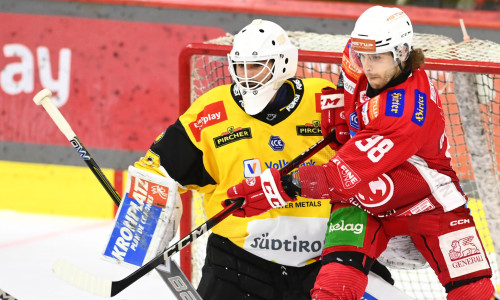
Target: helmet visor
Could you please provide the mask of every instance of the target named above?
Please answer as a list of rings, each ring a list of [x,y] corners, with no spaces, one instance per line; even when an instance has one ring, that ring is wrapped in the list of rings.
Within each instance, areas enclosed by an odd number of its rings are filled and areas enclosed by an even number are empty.
[[[378,89],[383,87],[399,73],[399,67],[396,61],[394,60],[392,52],[377,53],[371,52],[362,52],[354,50],[352,46],[349,51],[349,58],[352,66],[360,73],[364,73],[372,87]]]

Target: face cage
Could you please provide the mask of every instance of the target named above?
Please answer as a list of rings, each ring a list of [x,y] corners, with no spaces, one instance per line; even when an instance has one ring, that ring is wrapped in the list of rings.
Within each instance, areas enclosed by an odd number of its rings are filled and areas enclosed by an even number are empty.
[[[234,74],[234,78],[237,84],[245,90],[248,91],[254,91],[259,89],[264,86],[271,81],[274,76],[275,63],[273,58],[268,58],[267,60],[251,61],[244,60],[242,61],[232,61],[228,54],[230,66]],[[248,67],[246,66],[250,64],[254,65],[258,65],[262,68],[258,73],[248,79]],[[243,77],[238,74],[236,69],[237,65],[243,65],[244,68]],[[264,72],[268,72],[260,81],[254,80],[263,74]],[[268,63],[271,62],[271,64]]]

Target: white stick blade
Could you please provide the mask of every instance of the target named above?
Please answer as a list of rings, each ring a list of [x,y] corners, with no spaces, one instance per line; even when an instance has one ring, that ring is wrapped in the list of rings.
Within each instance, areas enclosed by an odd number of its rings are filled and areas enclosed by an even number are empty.
[[[47,97],[49,98],[49,100],[52,95],[51,91],[48,89],[43,89],[34,96],[33,101],[36,103],[34,104],[40,105],[43,99],[44,99]]]
[[[85,271],[73,264],[63,259],[59,259],[53,266],[53,271],[57,277],[78,288],[86,291],[90,293],[104,297],[111,297],[111,291],[112,281],[105,280],[97,277]]]

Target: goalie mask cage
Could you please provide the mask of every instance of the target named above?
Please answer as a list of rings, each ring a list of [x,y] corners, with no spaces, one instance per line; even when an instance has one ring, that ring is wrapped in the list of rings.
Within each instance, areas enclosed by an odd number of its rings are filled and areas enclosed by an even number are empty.
[[[424,68],[438,91],[446,117],[446,133],[449,140],[453,166],[469,199],[468,206],[471,210],[493,270],[493,282],[498,291],[499,284],[498,259],[500,253],[500,190],[499,186],[500,156],[500,45],[492,42],[472,39],[466,42],[456,43],[448,37],[426,34],[415,34],[414,47],[423,49],[426,57]],[[227,64],[227,54],[230,50],[233,36],[229,35],[204,43],[190,44],[181,51],[179,65],[180,113],[184,112],[200,95],[217,86],[232,83]],[[337,84],[343,50],[349,37],[345,36],[299,32],[288,32],[292,43],[299,47],[299,65],[296,77],[323,77]],[[431,268],[413,270],[391,269],[396,286],[415,299],[445,299],[445,292]],[[181,267],[196,287],[198,285],[205,256],[207,234],[180,252]],[[183,195],[184,213],[181,223],[180,236],[183,237],[206,220],[202,204],[203,196],[195,192]]]

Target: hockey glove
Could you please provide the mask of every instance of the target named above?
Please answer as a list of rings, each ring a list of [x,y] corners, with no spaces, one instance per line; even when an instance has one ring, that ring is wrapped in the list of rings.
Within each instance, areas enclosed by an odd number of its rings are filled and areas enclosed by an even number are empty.
[[[324,137],[329,134],[333,130],[335,130],[337,140],[340,144],[333,142],[328,145],[336,152],[350,137],[350,135],[344,111],[344,89],[340,88],[334,89],[330,87],[322,88],[321,103],[321,125],[322,133]]]
[[[227,196],[232,199],[240,197],[244,197],[245,201],[241,208],[234,211],[232,215],[239,217],[249,217],[256,216],[268,211],[273,208],[277,208],[285,206],[288,202],[297,200],[296,198],[292,199],[285,191],[282,185],[280,175],[278,169],[266,169],[260,176],[249,178],[232,187],[227,190]],[[222,205],[226,207],[227,203],[223,200]]]

